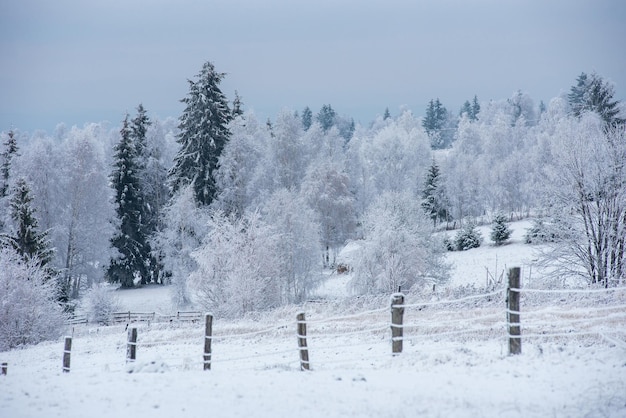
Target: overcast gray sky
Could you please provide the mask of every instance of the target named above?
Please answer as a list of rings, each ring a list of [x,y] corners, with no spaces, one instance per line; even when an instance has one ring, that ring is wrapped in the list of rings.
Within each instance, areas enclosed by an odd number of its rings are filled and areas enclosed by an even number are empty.
[[[261,1],[219,0],[0,0],[0,131],[16,128],[26,132],[41,129],[51,132],[59,121],[69,126],[106,120],[117,126],[127,111],[132,114],[140,101],[153,117],[179,116],[183,108],[179,101],[188,93],[187,79],[193,79],[206,60],[213,62],[218,71],[228,73],[221,87],[231,100],[237,89],[247,109],[252,109],[262,118],[273,117],[284,107],[301,111],[307,104],[315,113],[324,104],[331,104],[339,114],[351,116],[365,125],[388,107],[394,115],[402,105],[422,115],[429,100],[438,96],[448,109],[457,112],[463,102],[477,94],[480,100],[509,98],[516,89],[528,92],[538,104],[567,91],[581,72],[595,71],[616,84],[616,99],[626,98],[626,0],[538,0],[516,1],[497,0],[377,1],[355,0],[265,0]]]

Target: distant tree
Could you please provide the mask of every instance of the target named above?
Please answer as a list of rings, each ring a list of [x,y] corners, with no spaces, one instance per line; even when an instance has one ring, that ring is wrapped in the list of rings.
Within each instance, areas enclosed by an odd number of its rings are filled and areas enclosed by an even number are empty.
[[[313,121],[313,117],[311,109],[307,106],[303,111],[302,116],[302,125],[305,131],[306,131],[310,128]]]
[[[507,241],[510,237],[512,232],[507,223],[506,217],[502,214],[496,214],[493,220],[491,233],[490,236],[491,240],[497,245],[500,245]]]
[[[571,112],[574,116],[579,117],[585,112],[590,111],[597,113],[607,125],[624,124],[626,120],[620,117],[619,101],[613,100],[614,92],[614,86],[605,80],[595,72],[589,75],[583,72],[576,80],[576,85],[572,86],[568,95]]]
[[[226,143],[230,137],[228,126],[233,117],[226,98],[220,89],[219,85],[225,74],[216,72],[212,63],[206,62],[197,77],[197,81],[189,81],[189,93],[182,101],[186,106],[180,118],[178,141],[180,149],[174,160],[174,164],[169,173],[170,181],[174,194],[187,185],[192,185],[197,203],[201,205],[209,205],[216,196],[216,189],[214,173],[217,168],[219,158]]]
[[[233,101],[233,106],[232,110],[233,118],[234,118],[245,115],[244,114],[243,108],[243,104],[242,100],[237,91],[235,91],[235,97]]]
[[[448,214],[445,193],[443,189],[444,185],[442,181],[439,168],[434,159],[427,174],[422,194],[422,207],[429,218],[433,221],[433,225],[436,226],[438,221],[447,219]]]
[[[327,132],[331,127],[335,125],[336,119],[336,112],[332,109],[331,105],[323,105],[319,112],[317,116],[317,120],[321,125],[324,132]]]
[[[533,100],[527,93],[517,90],[507,101],[511,109],[511,116],[512,118],[511,125],[517,125],[519,120],[522,119],[527,126],[530,126],[536,124],[535,106]]]
[[[546,112],[547,108],[542,99],[539,104],[539,114],[540,116]]]
[[[467,99],[462,106],[460,112],[459,111],[459,116],[461,116],[465,114],[471,121],[472,115],[472,109],[471,104]]]
[[[480,105],[478,101],[477,95],[475,95],[472,101],[470,120],[475,121],[477,121],[481,109]]]
[[[383,116],[383,120],[386,120],[390,118],[391,116],[390,112],[388,107],[384,109],[386,110],[385,111]]]
[[[449,117],[447,109],[442,105],[438,98],[435,101],[431,100],[428,105],[424,119],[422,121],[422,125],[430,139],[432,148],[439,149],[447,147],[450,141],[451,135],[446,132],[446,129],[449,129]]]
[[[133,287],[135,277],[140,276],[142,284],[146,283],[148,276],[147,268],[149,261],[146,257],[146,249],[148,245],[144,227],[141,221],[141,216],[143,208],[143,201],[138,176],[138,171],[135,147],[127,114],[120,132],[120,142],[115,146],[114,169],[110,176],[111,184],[115,192],[116,212],[120,227],[110,242],[119,253],[111,259],[107,271],[107,277],[110,282],[119,283],[125,288]]]
[[[478,102],[477,96],[475,95],[471,103],[467,99],[464,103],[459,113],[459,116],[467,115],[468,119],[473,122],[478,121],[478,115],[480,111],[480,105]]]
[[[1,162],[0,171],[0,198],[6,197],[8,194],[12,160],[18,155],[18,149],[17,142],[14,131],[12,130],[8,132],[7,137],[3,145],[3,150],[0,154],[0,164]]]

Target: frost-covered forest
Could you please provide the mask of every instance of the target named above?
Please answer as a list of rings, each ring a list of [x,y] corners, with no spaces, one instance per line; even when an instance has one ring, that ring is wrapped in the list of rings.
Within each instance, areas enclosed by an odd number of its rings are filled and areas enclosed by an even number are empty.
[[[491,242],[504,245],[508,237],[505,222],[530,217],[535,220],[526,241],[547,244],[543,257],[547,287],[575,278],[589,286],[611,287],[623,283],[626,276],[626,138],[624,105],[613,99],[615,87],[601,75],[584,73],[560,86],[568,92],[544,103],[519,90],[500,100],[483,100],[477,95],[461,104],[443,104],[436,97],[425,104],[423,118],[406,109],[393,114],[381,103],[381,116],[367,125],[356,124],[349,115],[340,115],[330,104],[318,109],[285,109],[267,121],[246,110],[245,93],[228,98],[219,85],[225,76],[208,61],[190,82],[181,116],[157,120],[141,104],[117,126],[97,122],[80,127],[59,124],[55,132],[23,133],[17,128],[2,132],[0,195],[2,322],[23,315],[16,305],[29,303],[49,310],[45,332],[33,331],[36,339],[49,338],[60,318],[72,312],[80,298],[105,281],[127,288],[156,283],[170,286],[175,306],[204,308],[226,318],[306,301],[331,269],[352,271],[350,290],[356,294],[388,294],[400,289],[415,291],[446,283],[449,273],[444,254],[485,244],[483,238],[472,235],[475,225],[495,222]],[[337,257],[348,243],[359,249],[351,265],[339,265]],[[3,331],[3,335],[23,335],[33,321]],[[17,337],[6,340],[2,349],[25,343]],[[441,230],[458,230],[456,239],[444,239]]]

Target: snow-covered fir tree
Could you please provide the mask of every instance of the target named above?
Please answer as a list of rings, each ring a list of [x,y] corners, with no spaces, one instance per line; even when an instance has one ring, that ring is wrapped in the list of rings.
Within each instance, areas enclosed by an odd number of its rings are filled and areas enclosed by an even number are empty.
[[[189,80],[189,93],[182,101],[186,106],[179,120],[179,127],[180,131],[177,141],[180,145],[180,149],[174,160],[174,166],[169,170],[169,175],[172,191],[176,193],[187,185],[191,185],[198,205],[210,205],[215,198],[217,193],[214,175],[218,165],[218,161],[224,147],[231,135],[227,125],[234,118],[226,98],[219,86],[225,74],[217,72],[212,62],[206,62],[203,66],[195,81]]]
[[[442,181],[439,167],[434,158],[426,176],[424,187],[422,193],[422,207],[426,213],[433,222],[433,225],[436,226],[438,221],[445,220],[447,219],[448,213],[443,183]]]
[[[54,249],[51,247],[48,235],[48,231],[40,231],[38,221],[32,203],[33,199],[31,195],[30,187],[24,178],[19,178],[11,191],[9,203],[10,217],[12,221],[11,232],[2,235],[2,240],[4,245],[10,247],[26,260],[34,260],[42,268],[48,267],[54,255]]]
[[[135,278],[140,277],[142,285],[146,283],[148,277],[149,253],[146,254],[147,242],[144,228],[141,221],[143,202],[139,182],[136,152],[127,114],[120,132],[120,141],[115,147],[114,168],[110,177],[112,186],[115,191],[115,199],[117,216],[119,223],[118,230],[111,240],[111,244],[119,253],[110,260],[107,272],[107,277],[110,282],[117,283],[126,288],[133,287]]]
[[[511,235],[512,231],[509,227],[506,218],[503,214],[499,213],[494,216],[492,224],[492,229],[490,235],[491,240],[497,245],[501,245],[509,239]]]

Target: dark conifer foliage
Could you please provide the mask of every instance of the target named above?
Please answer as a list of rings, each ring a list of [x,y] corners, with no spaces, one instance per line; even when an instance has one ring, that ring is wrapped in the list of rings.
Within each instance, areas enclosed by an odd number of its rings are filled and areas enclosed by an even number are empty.
[[[185,105],[185,109],[179,120],[180,133],[177,140],[180,145],[180,149],[174,160],[174,165],[169,173],[170,183],[174,194],[189,184],[193,188],[196,201],[200,205],[209,205],[215,199],[217,191],[214,176],[221,153],[231,134],[228,127],[229,122],[233,119],[233,113],[229,108],[227,99],[218,86],[225,75],[216,71],[212,63],[206,62],[197,77],[196,81],[189,80],[189,93],[182,101]]]
[[[0,198],[7,196],[8,192],[12,159],[18,155],[18,149],[17,142],[14,131],[8,131],[7,140],[3,144],[3,149],[0,155],[1,166],[0,167]]]
[[[439,168],[434,159],[427,174],[422,195],[422,207],[426,213],[433,222],[433,225],[436,226],[437,222],[443,220],[447,219],[448,212],[446,206],[445,195],[443,189],[443,184]]]
[[[32,203],[33,200],[29,186],[25,179],[19,178],[12,189],[9,204],[10,217],[13,223],[13,229],[12,233],[2,234],[2,240],[3,244],[11,247],[21,256],[26,260],[36,260],[41,267],[46,267],[53,257],[54,251],[50,246],[47,231],[40,232],[38,223]]]
[[[626,120],[617,116],[620,112],[618,105],[619,101],[613,99],[614,93],[614,89],[613,85],[606,81],[599,75],[595,73],[588,75],[584,72],[576,79],[576,85],[572,86],[568,95],[568,99],[571,109],[572,114],[579,117],[585,112],[591,111],[596,113],[609,125],[623,125]]]
[[[143,208],[143,202],[138,175],[138,169],[136,149],[127,115],[123,123],[120,141],[115,147],[114,168],[111,177],[111,184],[115,191],[116,212],[120,223],[119,228],[111,242],[113,247],[118,250],[118,255],[112,259],[107,270],[107,279],[114,283],[120,283],[123,288],[134,287],[134,280],[136,276],[140,276],[143,284],[148,277],[146,253],[148,249],[144,226],[141,221],[141,216]]]
[[[302,117],[302,124],[305,131],[309,131],[308,130],[312,124],[313,120],[313,115],[311,110],[308,106],[303,110]]]

